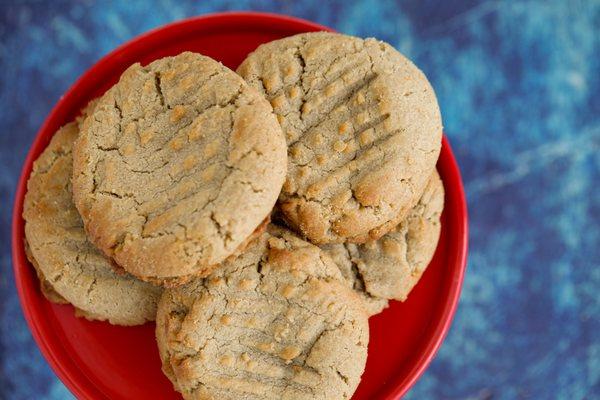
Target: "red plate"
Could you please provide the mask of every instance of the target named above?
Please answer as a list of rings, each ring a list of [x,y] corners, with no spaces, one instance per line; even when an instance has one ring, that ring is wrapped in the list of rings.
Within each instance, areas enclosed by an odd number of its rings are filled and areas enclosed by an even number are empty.
[[[62,381],[80,399],[180,399],[161,370],[154,335],[154,324],[128,328],[76,318],[71,306],[51,304],[40,292],[37,278],[24,253],[22,207],[27,181],[33,162],[43,150],[56,130],[76,116],[89,100],[101,94],[116,82],[121,73],[134,62],[148,63],[155,59],[189,50],[213,57],[233,69],[261,43],[302,32],[331,29],[306,21],[278,15],[252,13],[225,13],[193,18],[168,25],[140,36],[120,47],[102,59],[84,74],[58,102],[39,131],[26,159],[16,192],[12,231],[12,251],[16,283],[24,313],[33,335],[46,359]],[[448,330],[458,301],[466,263],[467,239],[467,210],[460,173],[447,140],[445,137],[438,166],[446,191],[445,208],[442,218],[442,234],[434,259],[406,303],[392,302],[388,309],[370,320],[371,335],[367,367],[354,399],[395,399],[405,394],[429,364]]]

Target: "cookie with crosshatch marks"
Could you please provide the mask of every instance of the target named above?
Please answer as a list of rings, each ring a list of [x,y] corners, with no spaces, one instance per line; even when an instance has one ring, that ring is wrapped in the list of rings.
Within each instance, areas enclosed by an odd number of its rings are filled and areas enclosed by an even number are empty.
[[[100,98],[93,111],[83,122],[81,134],[75,145],[73,184],[74,198],[91,241],[128,272],[142,279],[169,285],[180,284],[194,276],[206,276],[219,263],[240,249],[253,232],[270,213],[285,179],[287,158],[285,140],[271,107],[261,94],[249,86],[236,74],[216,61],[198,54],[187,52],[155,61],[146,66],[135,64],[125,71],[118,82]]]
[[[225,267],[217,270],[210,276],[164,292],[157,315],[157,340],[165,373],[186,399],[349,399],[357,387],[366,362],[369,330],[366,313],[358,296],[342,282],[340,272],[330,258],[315,246],[299,238],[291,232],[271,225],[239,258],[225,262]]]
[[[363,242],[380,237],[401,221],[417,200],[433,170],[441,148],[442,122],[435,94],[426,77],[415,65],[388,44],[374,39],[364,39],[333,33],[320,32],[302,34],[263,44],[247,57],[237,71],[250,85],[261,91],[272,104],[287,140],[289,157],[287,178],[280,196],[280,205],[288,223],[314,243]]]
[[[444,204],[444,186],[436,170],[431,177],[419,201],[410,211],[407,217],[391,231],[379,239],[363,244],[346,243],[342,244],[329,244],[321,247],[336,263],[349,285],[357,291],[363,300],[370,315],[377,314],[387,305],[387,301],[392,299],[404,301],[421,277],[435,253],[441,230],[440,219]]]
[[[69,123],[60,129],[53,137],[48,146],[34,163],[32,172],[27,184],[28,190],[25,197],[23,215],[25,222],[26,252],[39,277],[42,291],[48,299],[56,303],[71,303],[76,309],[77,314],[90,319],[105,320],[118,325],[138,325],[155,318],[157,303],[162,289],[136,279],[130,275],[117,273],[107,258],[88,241],[79,215],[73,203],[71,188],[72,162],[72,145],[78,133],[77,123]]]

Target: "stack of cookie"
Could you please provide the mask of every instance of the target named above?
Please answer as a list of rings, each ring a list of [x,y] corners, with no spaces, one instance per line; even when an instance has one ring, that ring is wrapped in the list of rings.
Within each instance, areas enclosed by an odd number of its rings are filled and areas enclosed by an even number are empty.
[[[156,336],[164,372],[186,399],[349,399],[358,385],[367,359],[368,317],[383,310],[390,299],[405,300],[432,257],[440,232],[440,216],[443,206],[443,185],[435,169],[441,143],[441,118],[433,90],[425,77],[413,64],[385,42],[329,33],[308,33],[268,43],[249,55],[235,73],[208,57],[188,52],[126,69],[117,84],[82,111],[82,117],[60,129],[35,164],[28,184],[24,212],[27,253],[39,276],[43,292],[51,301],[72,303],[80,315],[121,325],[133,325],[156,319]]]

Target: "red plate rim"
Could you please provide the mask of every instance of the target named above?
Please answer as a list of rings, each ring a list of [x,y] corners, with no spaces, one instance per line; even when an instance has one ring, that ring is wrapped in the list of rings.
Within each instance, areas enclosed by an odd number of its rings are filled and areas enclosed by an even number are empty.
[[[164,25],[142,34],[121,45],[103,57],[76,80],[55,105],[38,131],[25,159],[15,194],[12,218],[12,256],[16,287],[25,318],[35,340],[43,355],[59,378],[77,398],[92,399],[105,397],[69,357],[61,344],[61,340],[50,327],[49,321],[42,317],[39,310],[31,306],[31,297],[25,286],[20,266],[27,263],[23,245],[24,227],[22,216],[24,196],[27,188],[27,180],[31,172],[33,161],[46,145],[50,137],[42,134],[57,120],[63,119],[65,111],[63,105],[67,100],[84,87],[96,84],[94,76],[98,70],[109,67],[116,62],[123,53],[137,50],[147,41],[158,35],[170,35],[182,29],[188,29],[200,22],[209,25],[229,25],[241,23],[248,25],[263,25],[267,23],[273,26],[297,27],[331,31],[333,29],[303,19],[271,13],[251,12],[224,12],[192,17]],[[451,213],[455,216],[458,235],[453,253],[455,259],[452,264],[460,267],[454,272],[447,296],[444,301],[441,319],[434,322],[435,327],[428,340],[425,350],[418,359],[407,377],[396,377],[393,387],[383,398],[391,400],[399,398],[406,394],[423,373],[431,362],[444,339],[449,329],[458,304],[466,266],[468,239],[468,218],[466,200],[460,171],[445,134],[442,139],[442,148],[439,163],[444,185],[455,189],[455,208]]]

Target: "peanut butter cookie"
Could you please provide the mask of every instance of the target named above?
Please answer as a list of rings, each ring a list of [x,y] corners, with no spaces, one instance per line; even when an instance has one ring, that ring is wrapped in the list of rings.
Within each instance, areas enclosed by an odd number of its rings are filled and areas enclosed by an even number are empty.
[[[77,308],[77,313],[91,319],[107,320],[117,325],[136,325],[155,319],[157,302],[162,289],[138,280],[128,274],[118,274],[113,268],[110,261],[87,240],[81,219],[73,203],[71,188],[72,162],[72,145],[78,134],[77,123],[69,123],[56,133],[48,146],[35,162],[28,183],[28,189],[24,202],[25,235],[27,255],[37,271],[43,292],[49,300],[59,303],[70,303]]]
[[[270,226],[267,232],[250,245],[242,255],[214,272],[210,277],[194,281],[174,289],[167,289],[161,299],[157,316],[157,340],[165,372],[185,399],[217,398],[222,399],[349,399],[357,386],[366,363],[369,328],[366,314],[357,295],[340,281],[341,276],[334,263],[315,246],[303,241],[287,230]]]
[[[91,113],[83,122],[81,134],[75,145],[73,184],[74,198],[91,241],[127,271],[141,279],[162,283],[180,284],[195,275],[204,277],[219,263],[236,251],[269,214],[278,196],[286,174],[286,143],[271,107],[261,94],[246,84],[239,76],[216,61],[198,54],[187,52],[155,61],[146,66],[135,64],[125,71],[118,83],[101,97]]]
[[[388,44],[374,39],[364,39],[333,33],[320,32],[301,34],[264,44],[248,56],[236,71],[252,86],[259,90],[271,102],[287,140],[289,157],[287,178],[279,200],[286,219],[292,227],[316,244],[349,242],[361,243],[378,238],[398,224],[415,204],[434,168],[441,146],[442,122],[435,94],[426,77],[415,65]]]

